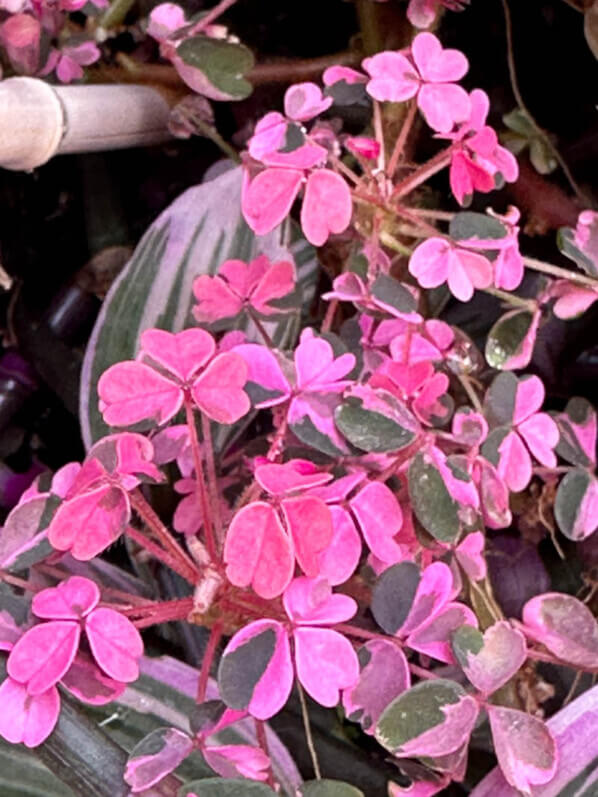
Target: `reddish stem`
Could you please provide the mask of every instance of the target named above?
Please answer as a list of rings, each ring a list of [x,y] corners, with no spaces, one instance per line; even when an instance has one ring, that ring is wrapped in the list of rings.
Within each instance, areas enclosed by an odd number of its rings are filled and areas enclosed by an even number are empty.
[[[419,167],[407,177],[398,183],[395,187],[393,193],[393,198],[400,198],[409,193],[433,175],[446,167],[450,162],[452,151],[455,145],[451,145],[437,154]]]
[[[255,719],[256,738],[260,747],[270,762],[270,757],[267,739],[265,722],[261,720]],[[271,762],[268,770],[267,783],[275,791],[275,785]]]
[[[191,399],[189,395],[185,395],[185,411],[187,424],[189,431],[191,448],[195,470],[203,522],[203,526],[205,537],[207,550],[212,562],[217,562],[218,558],[217,551],[212,524],[208,495],[199,443]]]
[[[204,655],[202,659],[202,663],[198,683],[196,702],[201,703],[205,701],[208,681],[210,671],[216,650],[222,636],[223,628],[222,622],[218,620],[210,630],[210,634]]]
[[[146,500],[143,495],[138,489],[130,494],[131,504],[147,526],[173,558],[179,562],[181,567],[193,574],[193,580],[189,583],[194,583],[199,578],[200,574],[194,562],[181,547],[172,536],[152,507]]]
[[[134,607],[124,608],[115,607],[112,603],[112,607],[117,609],[120,613],[128,617],[135,617],[139,620],[144,619],[143,614],[154,617],[169,616],[175,611],[184,612],[185,617],[193,607],[193,600],[190,596],[185,598],[175,599],[168,601],[150,601],[147,605]]]
[[[132,621],[137,629],[141,629],[165,622],[181,620],[186,620],[193,607],[193,600],[190,598],[170,602],[163,604],[164,608],[158,613],[136,620]]]
[[[252,307],[248,305],[246,309],[247,309],[247,313],[252,322],[253,323],[263,339],[265,344],[268,348],[273,349],[274,345],[273,341],[255,312]]]
[[[195,569],[191,569],[177,558],[173,557],[160,546],[153,542],[139,531],[131,526],[127,528],[126,534],[143,548],[168,567],[176,572],[192,585],[194,585],[198,579],[198,574]]]
[[[216,469],[212,436],[211,431],[210,419],[203,413],[201,413],[203,444],[203,451],[205,459],[208,478],[208,485],[209,497],[213,512],[216,542],[220,550],[223,543],[223,527]]]
[[[408,135],[412,127],[415,117],[417,109],[416,103],[412,100],[408,108],[407,113],[394,147],[387,169],[388,176],[392,179],[395,172],[401,155],[404,149]]]

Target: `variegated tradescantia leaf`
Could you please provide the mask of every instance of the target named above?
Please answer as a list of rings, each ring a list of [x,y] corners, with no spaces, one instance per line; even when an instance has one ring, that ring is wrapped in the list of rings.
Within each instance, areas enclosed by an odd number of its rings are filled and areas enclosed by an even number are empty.
[[[307,300],[314,280],[317,264],[313,248],[286,223],[264,236],[256,237],[242,219],[240,204],[242,174],[239,168],[228,171],[209,182],[189,189],[161,214],[144,235],[131,259],[108,293],[88,344],[81,376],[80,411],[83,438],[87,447],[108,431],[97,408],[98,401],[96,387],[100,375],[115,362],[135,358],[141,333],[152,326],[174,332],[195,324],[190,312],[194,299],[192,292],[193,281],[199,274],[213,274],[226,259],[250,260],[263,252],[273,260],[293,258],[297,268],[298,281]],[[292,342],[298,330],[297,316],[290,315],[275,325],[266,325],[276,345],[282,348]]]

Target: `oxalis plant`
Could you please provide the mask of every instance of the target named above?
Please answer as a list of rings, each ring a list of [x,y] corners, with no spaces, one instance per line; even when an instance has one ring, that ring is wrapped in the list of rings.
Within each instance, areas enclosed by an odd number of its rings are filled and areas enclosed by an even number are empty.
[[[82,701],[109,745],[120,744],[130,752],[107,777],[111,793],[208,797],[273,794],[338,797],[362,795],[344,769],[323,780],[310,717],[317,703],[336,716],[336,734],[389,769],[388,796],[428,797],[465,780],[471,736],[485,734],[499,767],[474,789],[474,795],[563,794],[595,782],[588,738],[595,734],[598,699],[586,677],[586,692],[546,723],[544,703],[553,695],[539,665],[568,669],[576,681],[598,672],[598,625],[582,597],[537,589],[517,618],[506,615],[491,590],[485,553],[487,534],[510,527],[517,496],[534,489],[543,523],[560,551],[559,535],[579,543],[597,528],[596,412],[584,398],[572,398],[562,411],[545,411],[543,380],[526,372],[538,331],[550,316],[576,318],[598,299],[598,214],[584,210],[575,229],[560,230],[559,246],[579,269],[564,269],[520,254],[518,208],[454,213],[423,206],[421,186],[444,169],[458,205],[466,207],[474,194],[517,179],[518,163],[486,122],[489,101],[481,88],[468,93],[457,83],[468,72],[467,58],[428,32],[419,32],[406,50],[376,53],[357,69],[334,65],[323,73],[323,87],[307,81],[288,88],[283,111],[272,111],[258,121],[243,158],[240,203],[257,251],[253,259],[226,259],[211,276],[197,264],[191,315],[185,329],[145,328],[135,358],[111,364],[96,381],[99,410],[111,433],[92,444],[85,458],[39,480],[24,493],[0,534],[0,647],[6,654],[0,693],[0,735],[8,742],[34,748],[68,785],[68,774],[56,767],[56,744]],[[302,234],[317,248],[336,235],[347,252],[340,274],[321,297],[326,310],[314,318],[303,299],[293,258],[269,257],[260,246],[298,204]],[[480,352],[464,332],[439,318],[448,295],[467,303],[476,291],[490,293],[506,307]],[[146,657],[142,632],[177,621],[205,630],[198,669],[154,658],[157,637],[150,635]],[[163,601],[137,588],[138,581],[99,557],[122,537],[144,567],[177,578],[181,596]],[[305,782],[268,724],[292,699],[299,701],[315,779]],[[361,135],[348,135],[320,117],[336,104],[371,109],[371,123]],[[108,734],[123,709],[159,716],[159,726],[134,738]],[[410,135],[417,123],[438,142],[437,152],[425,163],[411,162]],[[409,18],[423,26],[441,3],[412,1]],[[527,268],[543,275],[533,295],[516,294]],[[171,699],[144,692],[150,680],[168,683]]]

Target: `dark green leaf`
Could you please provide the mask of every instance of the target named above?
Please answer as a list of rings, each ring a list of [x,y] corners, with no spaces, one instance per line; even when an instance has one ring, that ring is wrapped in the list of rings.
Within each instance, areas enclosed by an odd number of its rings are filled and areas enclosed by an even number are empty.
[[[396,400],[388,394],[388,398],[382,398],[375,406],[381,410],[388,409],[386,414],[365,407],[365,402],[357,396],[350,396],[335,412],[335,422],[337,427],[350,443],[364,451],[380,453],[399,450],[409,445],[415,438],[414,423],[406,409],[402,408]],[[404,422],[405,426],[401,425],[400,420]],[[381,392],[377,395],[382,396]]]
[[[527,309],[518,309],[506,313],[495,323],[488,334],[485,350],[486,360],[490,366],[499,370],[506,370],[524,368],[529,364],[533,350],[533,344],[535,340],[536,314]]]
[[[252,93],[252,86],[243,76],[254,66],[254,57],[250,50],[242,45],[201,35],[189,38],[182,42],[177,49],[177,56],[181,58],[185,64],[200,71],[207,84],[206,89],[198,85],[198,90],[211,98],[221,100],[242,100]]]
[[[458,504],[451,498],[440,473],[433,464],[426,462],[423,453],[418,453],[411,462],[408,473],[408,489],[414,513],[424,529],[439,541],[451,543],[456,541],[460,532],[460,524],[458,514]]]
[[[363,792],[356,788],[346,783],[340,781],[327,779],[308,781],[302,785],[299,790],[300,797],[364,797]]]
[[[386,274],[380,274],[375,280],[371,287],[371,294],[381,302],[391,307],[404,314],[408,314],[416,312],[417,308],[417,300],[404,284]]]
[[[193,793],[200,797],[271,797],[276,793],[267,786],[244,778],[234,779],[212,778],[195,780],[184,785],[178,792],[178,797],[187,797],[188,793]]]
[[[515,407],[516,396],[518,387],[518,380],[516,376],[508,371],[500,374],[495,378],[486,394],[484,402],[484,409],[486,417],[491,425],[510,425],[512,421]]]
[[[376,581],[372,594],[371,610],[378,625],[387,633],[393,635],[402,627],[410,612],[420,579],[420,570],[413,562],[401,562],[385,570]]]
[[[230,708],[239,709],[246,709],[250,704],[254,690],[269,665],[276,647],[276,635],[273,629],[269,628],[254,636],[221,659],[218,674],[218,680],[222,699]]]
[[[508,233],[507,228],[497,219],[489,215],[467,211],[455,214],[449,225],[449,235],[456,240],[478,239],[483,240],[497,240],[505,237]]]
[[[560,251],[574,262],[584,271],[591,276],[598,277],[598,265],[592,257],[581,250],[575,243],[575,234],[574,230],[568,227],[563,227],[558,230],[557,237],[557,245]]]

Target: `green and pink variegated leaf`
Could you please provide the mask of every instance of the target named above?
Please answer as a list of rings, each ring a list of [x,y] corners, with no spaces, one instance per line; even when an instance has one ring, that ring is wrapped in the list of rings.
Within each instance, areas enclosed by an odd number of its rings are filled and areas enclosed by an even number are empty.
[[[478,703],[457,683],[443,678],[421,682],[394,700],[385,710],[377,723],[375,735],[380,744],[394,755],[401,757],[430,757],[445,756],[461,748],[468,740],[479,712]]]
[[[470,682],[485,695],[490,695],[502,686],[518,671],[525,661],[527,649],[524,635],[505,621],[500,621],[489,627],[483,634],[471,626],[464,625],[452,635],[452,649],[458,662],[462,667]]]
[[[313,249],[286,224],[261,237],[255,237],[242,218],[240,205],[242,177],[240,169],[231,169],[208,183],[189,189],[158,217],[140,242],[131,260],[110,289],[94,328],[86,353],[81,378],[80,400],[82,433],[87,447],[108,431],[97,408],[97,382],[104,371],[116,362],[135,359],[142,331],[155,327],[175,332],[192,323],[191,309],[194,302],[192,288],[195,278],[202,274],[213,274],[225,260],[238,259],[248,262],[259,254],[266,254],[273,260],[294,260],[299,284],[308,299],[312,290],[317,266]],[[276,344],[282,346],[293,340],[297,332],[295,315],[267,327]]]
[[[553,415],[558,427],[560,435],[559,442],[555,450],[564,459],[574,465],[582,467],[590,467],[596,463],[597,420],[595,411],[591,404],[584,398],[574,397],[567,403],[564,412]]]
[[[488,333],[485,350],[485,356],[488,363],[492,368],[505,371],[521,369],[527,367],[531,359],[541,316],[540,310],[533,311],[526,309],[517,309],[508,312],[499,318]]]
[[[343,403],[336,409],[334,417],[336,426],[349,442],[363,451],[381,453],[403,449],[413,441],[419,429],[419,425],[407,407],[386,390],[375,390],[368,386],[358,385],[348,392]]]
[[[596,731],[598,724],[598,685],[578,697],[548,720],[546,725],[555,741],[558,765],[552,779],[544,785],[531,786],[531,794],[535,797],[589,797],[598,791],[598,735]],[[509,784],[500,768],[496,767],[472,790],[471,797],[517,797],[520,793],[515,787]]]
[[[598,481],[593,474],[583,468],[576,468],[564,476],[558,487],[555,498],[554,511],[558,526],[562,533],[571,540],[577,541],[582,540],[594,533],[598,525]]]
[[[194,745],[189,735],[174,728],[159,728],[144,737],[134,748],[129,756],[123,778],[130,787],[133,794],[144,790],[157,783],[177,768],[193,749]]]
[[[255,783],[243,778],[228,779],[218,778],[206,778],[189,782],[179,789],[176,797],[241,797],[273,797],[276,793],[269,787],[263,784]]]
[[[365,797],[362,791],[347,783],[336,780],[328,779],[321,779],[307,782],[301,785],[298,791],[298,797]]]
[[[523,620],[526,632],[534,639],[541,643],[560,659],[574,666],[598,672],[598,624],[589,608],[578,599],[570,595],[558,593],[546,593],[537,596],[528,601],[523,608]]]

